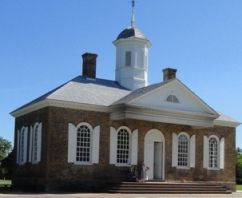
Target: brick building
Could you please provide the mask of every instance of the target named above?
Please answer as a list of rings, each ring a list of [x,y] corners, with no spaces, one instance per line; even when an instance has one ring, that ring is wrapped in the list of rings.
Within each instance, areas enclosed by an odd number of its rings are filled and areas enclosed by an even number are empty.
[[[15,127],[14,152],[16,160],[13,183],[19,186],[23,185],[32,186],[47,190],[73,186],[98,186],[106,182],[117,182],[127,180],[129,173],[130,167],[140,167],[143,163],[147,169],[147,179],[158,181],[204,181],[213,183],[221,183],[233,189],[235,182],[235,132],[239,122],[214,110],[179,80],[176,77],[176,69],[169,68],[163,69],[163,81],[152,85],[147,85],[148,57],[148,51],[151,43],[137,27],[133,24],[121,32],[113,43],[116,48],[116,74],[115,81],[96,78],[96,54],[88,53],[83,54],[83,68],[82,75],[75,78],[29,103],[17,109],[11,113],[15,118]]]

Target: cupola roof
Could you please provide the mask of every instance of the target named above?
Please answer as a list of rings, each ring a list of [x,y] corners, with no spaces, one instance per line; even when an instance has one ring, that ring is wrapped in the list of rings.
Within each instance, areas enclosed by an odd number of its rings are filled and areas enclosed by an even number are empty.
[[[147,39],[142,31],[136,27],[130,27],[132,26],[125,28],[118,36],[116,40],[130,38],[130,37],[134,37],[143,39]]]

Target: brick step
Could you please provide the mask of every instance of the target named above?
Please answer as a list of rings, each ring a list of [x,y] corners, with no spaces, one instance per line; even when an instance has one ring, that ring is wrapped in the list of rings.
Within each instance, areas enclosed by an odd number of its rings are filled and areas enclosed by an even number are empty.
[[[121,185],[163,185],[161,186],[166,185],[172,185],[187,186],[221,186],[217,184],[203,183],[177,183],[179,182],[175,183],[157,182],[120,182],[122,183],[117,183],[116,184]],[[109,184],[114,184],[116,183],[108,183]]]
[[[196,194],[200,193],[217,194],[225,194],[232,193],[231,191],[227,190],[227,188],[220,185],[215,184],[197,183],[185,183],[187,184],[181,183],[152,183],[154,182],[147,183],[127,182],[121,182],[123,183],[115,184],[108,184],[106,187],[106,192],[113,193],[142,193],[140,194],[149,193],[157,194],[162,193],[177,193],[175,194],[182,193],[192,193]]]
[[[108,190],[108,193],[112,193],[129,194],[230,194],[233,192],[229,191],[199,191],[169,191],[164,190],[156,191],[139,191],[141,190],[137,191],[134,190],[130,191],[123,190],[118,191],[114,191],[110,190],[109,192]]]
[[[184,188],[188,187],[197,188],[195,187],[208,188],[221,187],[223,186],[215,185],[181,185],[177,184],[176,186],[176,184],[172,185],[168,184],[170,185],[165,184],[153,185],[151,184],[147,185],[141,184],[143,185],[135,184],[130,185],[126,184],[122,184],[120,185],[115,185],[113,186],[126,187],[147,187],[145,186],[150,187],[174,187],[178,186]],[[112,186],[111,184],[110,186]]]
[[[226,188],[220,187],[212,188],[208,188],[192,187],[193,188],[189,187],[185,188],[175,187],[147,187],[141,188],[125,187],[113,187],[109,189],[114,190],[134,190],[132,189],[139,190],[183,190],[187,191],[192,190],[199,190],[203,191],[214,190],[227,190]]]

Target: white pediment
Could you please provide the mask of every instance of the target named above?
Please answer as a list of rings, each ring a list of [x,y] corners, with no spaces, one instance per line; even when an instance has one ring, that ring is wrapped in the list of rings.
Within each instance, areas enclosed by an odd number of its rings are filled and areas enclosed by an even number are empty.
[[[180,81],[176,79],[167,82],[158,84],[138,90],[125,98],[119,102],[119,106],[118,104],[111,114],[111,119],[115,120],[126,119],[136,119],[140,120],[160,122],[164,123],[181,124],[190,126],[201,127],[212,127],[214,124],[214,120],[220,115],[209,106]],[[169,96],[169,101],[166,100]]]
[[[142,107],[149,109],[173,111],[182,112],[195,113],[212,116],[210,115],[218,116],[217,112],[215,111],[210,107],[196,95],[180,81],[176,79],[146,93],[128,102],[128,105]],[[176,97],[177,99],[179,101],[176,101]]]

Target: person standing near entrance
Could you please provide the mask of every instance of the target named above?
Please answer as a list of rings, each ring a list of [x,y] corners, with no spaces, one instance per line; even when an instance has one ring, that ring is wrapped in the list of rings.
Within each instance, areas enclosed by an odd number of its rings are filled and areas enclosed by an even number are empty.
[[[149,169],[150,168],[143,163],[142,166],[142,173],[141,174],[142,178],[141,176],[142,182],[148,181],[148,176],[147,172]]]

